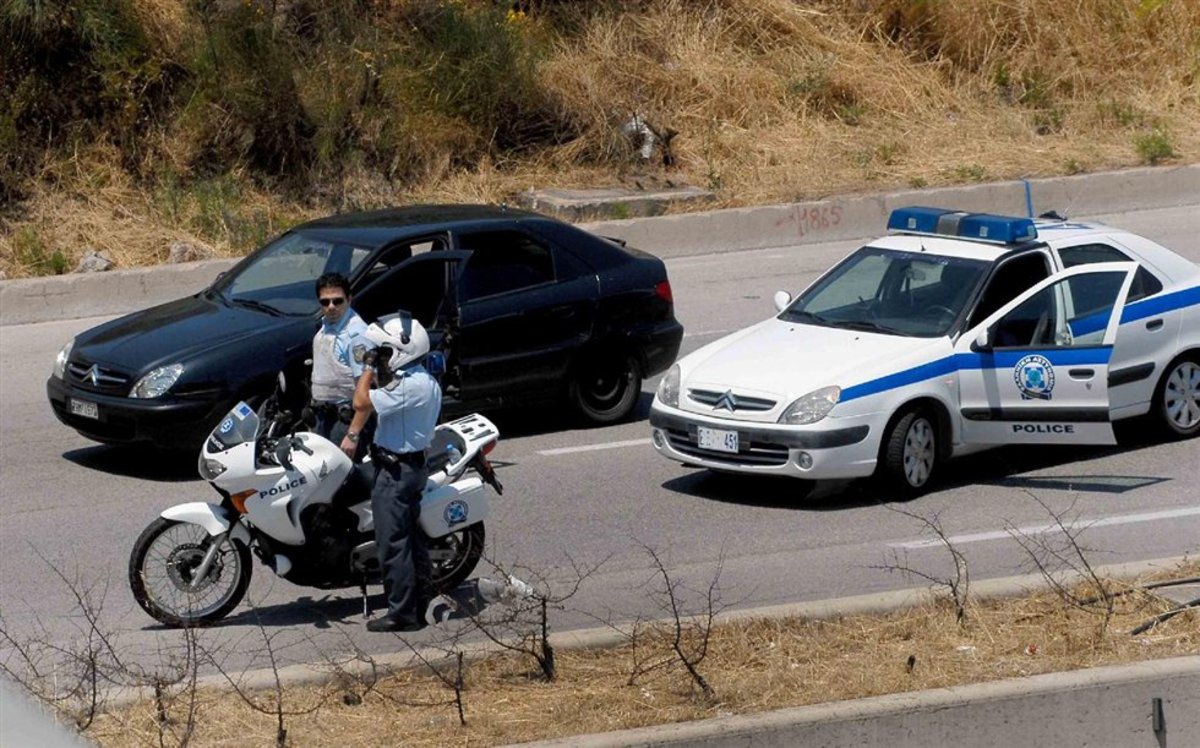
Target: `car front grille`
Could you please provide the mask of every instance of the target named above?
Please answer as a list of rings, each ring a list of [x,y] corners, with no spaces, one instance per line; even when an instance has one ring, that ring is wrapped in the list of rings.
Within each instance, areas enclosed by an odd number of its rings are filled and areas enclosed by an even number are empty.
[[[733,412],[762,412],[769,411],[776,406],[776,401],[769,399],[736,394],[729,390],[721,391],[698,389],[688,389],[688,396],[693,402],[719,409],[723,409]]]
[[[741,465],[779,466],[788,463],[789,451],[787,447],[766,442],[750,442],[744,438],[746,434],[739,434],[739,450],[736,454],[703,449],[699,447],[696,429],[693,425],[686,431],[670,428],[664,430],[672,448],[682,454],[714,462]]]
[[[99,366],[95,364],[89,365],[77,361],[68,363],[67,369],[71,384],[82,389],[108,394],[125,394],[129,388],[130,377],[114,369]]]

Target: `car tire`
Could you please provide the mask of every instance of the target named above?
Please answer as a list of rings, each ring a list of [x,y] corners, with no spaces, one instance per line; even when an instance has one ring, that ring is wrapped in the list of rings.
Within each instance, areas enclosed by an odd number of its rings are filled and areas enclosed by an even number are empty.
[[[622,421],[629,417],[637,404],[641,392],[642,378],[639,366],[632,355],[605,359],[593,359],[579,367],[570,384],[569,395],[572,405],[583,419],[592,424],[606,425]]]
[[[1186,439],[1200,434],[1200,354],[1190,353],[1176,358],[1166,368],[1155,390],[1152,407],[1152,412],[1162,431],[1169,437],[1177,439]]]
[[[935,477],[938,465],[938,434],[936,421],[926,409],[914,408],[905,411],[891,423],[883,442],[879,474],[888,488],[898,493],[901,498],[912,498],[926,491]]]

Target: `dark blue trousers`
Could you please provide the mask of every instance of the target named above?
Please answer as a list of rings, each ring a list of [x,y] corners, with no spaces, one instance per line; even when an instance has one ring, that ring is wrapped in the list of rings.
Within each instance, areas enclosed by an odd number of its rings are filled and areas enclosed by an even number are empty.
[[[389,617],[400,622],[415,622],[423,618],[424,612],[419,606],[432,597],[431,569],[426,537],[418,524],[421,495],[427,479],[427,472],[422,459],[409,462],[400,461],[391,465],[379,464],[371,496],[375,533]]]

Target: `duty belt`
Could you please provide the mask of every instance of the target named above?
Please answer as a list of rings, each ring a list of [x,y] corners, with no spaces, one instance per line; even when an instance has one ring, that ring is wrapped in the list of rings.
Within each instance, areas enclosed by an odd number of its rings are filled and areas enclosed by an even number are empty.
[[[418,451],[402,453],[392,451],[372,443],[370,449],[372,461],[384,466],[392,467],[402,463],[414,467],[424,467],[426,460],[424,451]]]
[[[347,403],[337,404],[339,403],[313,401],[310,406],[314,413],[330,421],[336,420],[348,425],[353,419],[354,411],[353,406]]]

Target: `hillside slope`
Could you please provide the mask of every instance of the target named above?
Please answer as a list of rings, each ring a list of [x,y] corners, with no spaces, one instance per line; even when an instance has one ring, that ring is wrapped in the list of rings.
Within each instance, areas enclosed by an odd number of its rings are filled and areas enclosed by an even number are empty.
[[[1200,0],[1079,0],[1068,4],[1027,0],[601,0],[593,2],[450,0],[15,0],[0,7],[0,200],[0,270],[9,277],[70,271],[87,248],[103,250],[123,267],[161,263],[176,239],[220,255],[241,254],[300,219],[338,211],[422,201],[503,201],[532,186],[584,187],[670,179],[713,189],[721,206],[788,201],[842,192],[1090,171],[1137,164],[1194,160],[1200,149]],[[622,127],[636,115],[671,140],[644,162]]]

